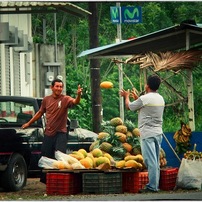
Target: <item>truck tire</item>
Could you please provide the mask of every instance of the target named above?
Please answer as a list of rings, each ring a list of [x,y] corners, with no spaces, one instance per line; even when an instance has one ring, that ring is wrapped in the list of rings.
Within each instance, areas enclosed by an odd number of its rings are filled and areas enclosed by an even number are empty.
[[[25,161],[22,155],[21,155],[17,153],[12,155],[7,168],[2,174],[1,172],[1,187],[7,191],[18,191],[22,189],[26,184],[27,180],[27,166]]]

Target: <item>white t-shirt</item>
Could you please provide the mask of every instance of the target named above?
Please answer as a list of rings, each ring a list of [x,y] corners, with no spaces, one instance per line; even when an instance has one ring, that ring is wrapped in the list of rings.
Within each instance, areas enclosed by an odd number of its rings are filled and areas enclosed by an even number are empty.
[[[158,93],[156,92],[150,92],[146,94],[141,96],[136,100],[132,102],[129,103],[129,109],[132,111],[137,111],[138,109],[138,127],[140,131],[140,138],[143,139],[156,136],[163,133],[162,128],[163,119],[163,115],[165,104],[163,97]]]

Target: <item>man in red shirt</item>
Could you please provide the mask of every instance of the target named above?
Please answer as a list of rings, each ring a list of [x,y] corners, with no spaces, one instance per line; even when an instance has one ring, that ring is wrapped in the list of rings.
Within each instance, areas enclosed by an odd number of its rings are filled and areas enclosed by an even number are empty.
[[[23,130],[24,129],[28,127],[37,120],[45,113],[46,115],[46,122],[45,133],[42,145],[41,152],[41,156],[45,156],[51,158],[55,158],[55,151],[59,150],[60,151],[64,153],[66,153],[67,139],[67,125],[68,109],[80,103],[81,96],[82,92],[82,88],[78,85],[77,95],[75,99],[70,96],[62,94],[64,84],[63,84],[62,80],[58,79],[54,79],[51,84],[52,94],[44,97],[41,106],[39,110],[33,117],[33,118],[26,123],[22,125]]]

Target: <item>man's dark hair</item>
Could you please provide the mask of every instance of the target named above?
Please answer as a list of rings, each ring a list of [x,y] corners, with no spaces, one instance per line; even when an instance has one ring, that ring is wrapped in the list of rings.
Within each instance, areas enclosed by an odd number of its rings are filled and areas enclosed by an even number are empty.
[[[54,79],[51,83],[52,86],[54,86],[56,82],[59,82],[63,84],[63,81],[59,79],[55,78],[57,79]]]
[[[158,90],[159,86],[160,86],[161,80],[157,75],[150,75],[147,79],[147,84],[150,88],[150,89],[155,91]]]

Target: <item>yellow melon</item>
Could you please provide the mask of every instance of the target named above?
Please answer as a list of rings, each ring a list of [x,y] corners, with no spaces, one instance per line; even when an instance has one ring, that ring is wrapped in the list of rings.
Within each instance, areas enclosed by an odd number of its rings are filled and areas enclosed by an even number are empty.
[[[105,161],[104,157],[101,156],[95,159],[96,165],[96,167],[104,163],[105,163]]]
[[[116,118],[112,118],[110,121],[110,124],[113,126],[123,125],[123,120],[119,117],[114,117]]]
[[[86,157],[86,158],[80,160],[80,162],[85,168],[90,169],[88,168],[93,168],[93,161],[90,157]]]
[[[130,146],[130,144],[125,142],[125,143],[122,144],[122,145],[126,150],[127,152],[131,152],[133,148],[131,144]]]
[[[112,156],[108,153],[106,153],[105,152],[104,157],[106,157],[110,160],[114,160]]]
[[[92,142],[89,148],[89,151],[93,151],[92,150],[99,147],[99,140],[95,140],[97,141]]]
[[[128,131],[126,126],[122,125],[117,125],[119,126],[116,126],[115,130],[117,131],[115,132],[120,132],[126,134],[127,132]]]
[[[126,135],[123,133],[119,132],[115,132],[115,135],[119,137],[118,138],[122,143],[126,142]]]
[[[103,152],[98,148],[96,148],[91,151],[91,152],[94,157],[98,157],[103,156]]]
[[[97,139],[99,139],[99,140],[104,138],[110,135],[109,133],[105,132],[101,132],[99,133],[98,134]]]
[[[139,137],[140,136],[140,132],[138,128],[134,128],[132,132],[134,136]]]
[[[62,161],[56,161],[53,163],[53,167],[56,168],[61,169],[65,169],[65,163]]]
[[[77,159],[78,160],[80,160],[84,158],[84,156],[81,152],[75,151],[74,151],[70,154],[69,155]]]
[[[126,136],[128,137],[132,137],[133,136],[132,132],[128,131],[127,130]]]
[[[84,149],[79,149],[78,152],[82,153],[84,156],[84,158],[87,157],[87,151]]]

